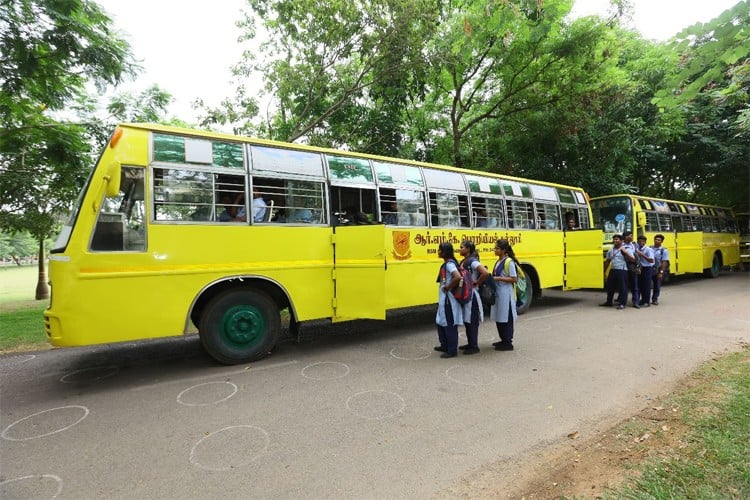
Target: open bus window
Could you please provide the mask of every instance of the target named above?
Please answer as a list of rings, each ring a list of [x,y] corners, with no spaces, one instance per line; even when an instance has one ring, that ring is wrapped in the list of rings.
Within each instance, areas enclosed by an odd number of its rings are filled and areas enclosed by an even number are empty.
[[[133,167],[122,167],[121,176],[120,191],[116,197],[105,197],[100,208],[90,245],[91,251],[145,251],[145,227],[144,182],[144,169]]]
[[[375,195],[375,190],[371,189],[353,188],[336,186],[331,187],[331,211],[337,224],[352,225],[366,225],[372,223],[374,220],[376,210]]]

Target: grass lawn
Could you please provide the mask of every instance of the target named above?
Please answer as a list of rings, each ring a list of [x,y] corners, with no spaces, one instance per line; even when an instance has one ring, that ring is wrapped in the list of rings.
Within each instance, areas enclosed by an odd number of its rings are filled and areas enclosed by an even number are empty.
[[[37,265],[19,267],[14,265],[0,268],[0,353],[44,349],[50,347],[43,329],[42,313],[48,304],[48,300],[34,300],[38,273]]]

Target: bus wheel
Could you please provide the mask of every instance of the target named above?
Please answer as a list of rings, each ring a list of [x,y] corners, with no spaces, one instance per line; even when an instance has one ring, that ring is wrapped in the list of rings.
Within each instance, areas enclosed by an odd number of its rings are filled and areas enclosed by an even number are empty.
[[[526,287],[522,293],[517,287],[518,293],[517,301],[516,305],[517,309],[517,314],[521,315],[528,311],[531,305],[533,298],[533,284],[531,279],[528,273],[525,273],[524,277],[518,279],[524,279]]]
[[[714,254],[712,262],[712,266],[704,271],[704,276],[712,278],[717,278],[719,275],[721,267],[721,260],[719,254]]]
[[[224,364],[237,364],[259,360],[266,356],[276,343],[280,334],[281,325],[279,311],[274,302],[264,293],[253,290],[228,290],[214,297],[208,304],[201,315],[199,330],[201,342],[204,348],[214,359]]]

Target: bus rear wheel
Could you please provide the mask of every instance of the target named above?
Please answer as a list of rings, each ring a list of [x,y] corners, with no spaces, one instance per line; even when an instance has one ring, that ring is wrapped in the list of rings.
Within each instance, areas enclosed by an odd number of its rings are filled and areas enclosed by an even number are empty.
[[[712,278],[716,278],[719,276],[721,267],[721,260],[719,254],[714,254],[711,267],[705,270],[704,271],[704,276]]]
[[[517,310],[517,314],[521,315],[528,311],[531,305],[533,298],[533,282],[526,271],[523,278],[518,278],[525,281],[525,287],[522,293],[520,288],[524,288],[517,285],[516,284],[518,293],[516,306]]]
[[[207,304],[200,319],[199,331],[201,342],[205,350],[217,361],[227,365],[251,362],[264,358],[275,345],[279,337],[281,328],[280,315],[275,303],[265,293],[253,290],[228,290],[216,296]]]

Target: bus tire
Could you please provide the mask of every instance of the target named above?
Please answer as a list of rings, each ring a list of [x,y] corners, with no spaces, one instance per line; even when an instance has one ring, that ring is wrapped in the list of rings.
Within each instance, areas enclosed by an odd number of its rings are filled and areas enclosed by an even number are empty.
[[[518,316],[528,311],[530,307],[533,300],[534,291],[533,286],[533,282],[529,276],[528,272],[524,272],[524,277],[518,279],[524,279],[526,282],[526,287],[524,292],[518,296],[516,306]]]
[[[704,276],[712,278],[716,278],[719,276],[721,267],[721,259],[718,253],[713,254],[712,266],[704,271]]]
[[[246,289],[230,289],[219,294],[207,304],[200,319],[199,333],[201,342],[207,353],[220,363],[229,365],[256,361],[265,357],[275,345],[279,337],[281,328],[280,314],[276,305],[267,294],[256,290]]]

